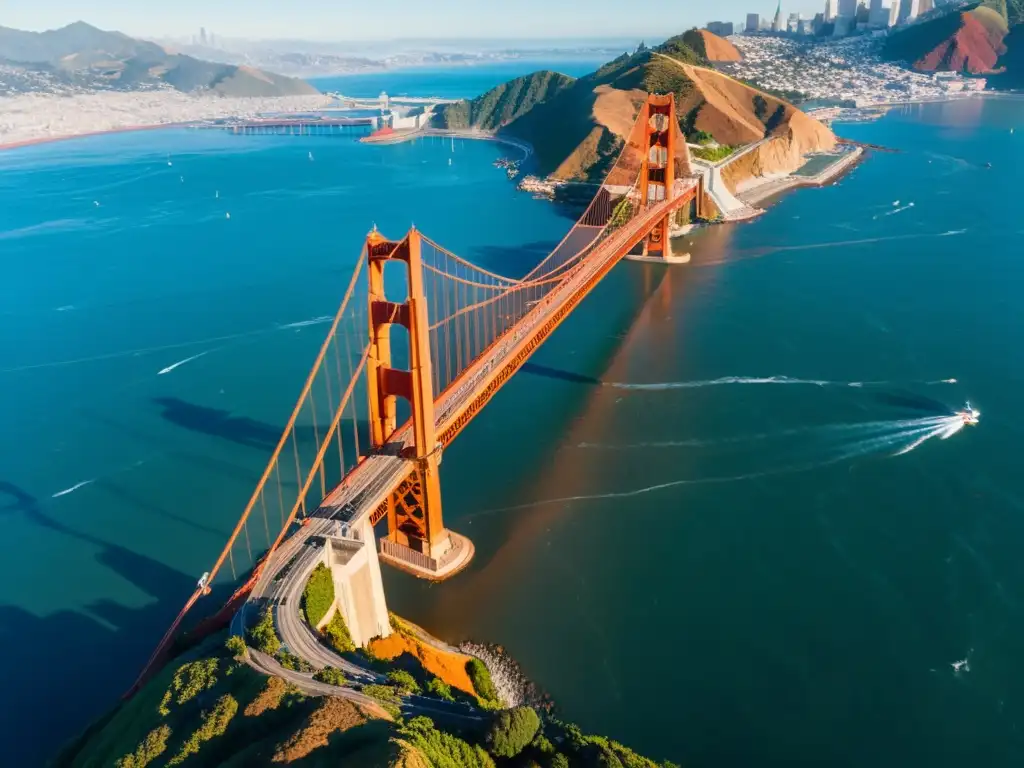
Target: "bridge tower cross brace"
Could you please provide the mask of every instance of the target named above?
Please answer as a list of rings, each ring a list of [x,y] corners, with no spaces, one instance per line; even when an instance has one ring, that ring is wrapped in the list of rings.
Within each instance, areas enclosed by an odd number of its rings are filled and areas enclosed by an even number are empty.
[[[640,116],[646,131],[647,139],[640,184],[641,205],[673,198],[674,194],[677,122],[674,95],[650,94]],[[672,214],[668,214],[658,222],[644,241],[644,255],[666,259],[671,259],[671,244],[669,234]]]
[[[384,449],[397,427],[397,398],[401,397],[410,403],[414,445],[401,448],[415,463],[415,470],[387,499],[388,539],[434,559],[443,554],[451,547],[449,534],[443,523],[439,476],[440,448],[436,434],[428,319],[421,258],[422,237],[414,227],[401,242],[388,241],[374,228],[367,237],[366,250],[368,261],[370,343],[367,364],[370,440],[374,450]],[[385,295],[384,270],[386,262],[400,262],[406,266],[407,298],[403,303],[390,302]],[[409,371],[392,368],[390,326],[396,324],[407,328],[409,341]]]

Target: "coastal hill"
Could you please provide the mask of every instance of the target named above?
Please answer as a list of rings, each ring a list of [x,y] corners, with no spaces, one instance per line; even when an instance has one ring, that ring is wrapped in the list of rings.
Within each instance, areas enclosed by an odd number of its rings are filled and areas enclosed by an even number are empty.
[[[734,146],[769,139],[759,149],[742,159],[745,176],[796,170],[803,162],[804,153],[833,149],[836,137],[824,126],[786,102],[734,80],[705,66],[710,63],[696,41],[705,39],[694,30],[650,50],[642,46],[635,53],[622,55],[588,75],[574,79],[548,72],[540,72],[506,83],[471,101],[453,104],[441,109],[435,119],[435,127],[454,129],[486,129],[529,142],[534,147],[539,173],[561,180],[594,181],[602,178],[614,160],[648,92],[674,93],[682,132],[691,140],[712,138],[720,144]]]
[[[207,91],[230,97],[262,97],[317,94],[317,90],[306,82],[248,67],[214,63],[171,52],[157,44],[132,38],[120,33],[101,30],[83,22],[77,22],[59,29],[38,33],[0,27],[0,64],[10,74],[8,88],[15,91],[25,90],[22,83],[52,83],[56,86],[81,90],[148,90],[170,87],[183,92]],[[4,86],[2,70],[0,70],[0,91]],[[24,78],[28,74],[39,74],[40,78]]]
[[[628,765],[634,768],[674,768],[673,764],[654,762],[607,738],[585,735],[577,728],[523,704],[506,710],[485,666],[457,653],[460,668],[445,675],[432,661],[439,652],[421,642],[395,617],[401,644],[417,646],[389,660],[375,640],[369,652],[346,652],[385,675],[382,683],[330,688],[347,684],[341,670],[327,667],[303,684],[328,695],[309,695],[281,676],[263,674],[247,662],[251,654],[238,636],[226,641],[225,632],[208,638],[203,644],[177,657],[130,699],[123,702],[64,750],[52,764],[58,768],[97,766],[139,768],[183,765],[187,768],[250,768],[283,765],[359,768],[494,768],[498,765],[573,768]],[[275,655],[293,678],[303,663],[282,648]],[[261,666],[276,663],[265,658],[253,660]]]
[[[694,30],[686,36],[693,35],[688,41],[697,52],[702,53],[707,60],[714,63],[723,62],[736,62],[742,60],[742,54],[731,42],[707,30]]]
[[[1008,32],[1007,18],[994,8],[982,4],[966,10],[957,10],[911,26],[890,36],[886,42],[884,53],[889,59],[910,61],[915,69],[925,72],[952,71],[976,74],[987,74],[996,71],[1000,57],[1007,51],[1004,41]]]
[[[914,68],[922,72],[951,71],[988,76],[990,86],[998,88],[1020,88],[1024,83],[1024,0],[987,0],[965,7],[958,7],[890,35],[883,51],[887,59],[909,61]]]

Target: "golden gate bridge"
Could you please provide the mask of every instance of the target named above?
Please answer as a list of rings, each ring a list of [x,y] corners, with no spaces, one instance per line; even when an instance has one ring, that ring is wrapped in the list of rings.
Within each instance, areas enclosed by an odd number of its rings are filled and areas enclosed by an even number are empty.
[[[266,595],[271,580],[302,577],[321,555],[303,560],[308,570],[291,574],[301,544],[315,533],[372,553],[372,567],[364,571],[345,613],[357,641],[388,630],[377,558],[423,578],[443,581],[465,567],[474,555],[471,541],[444,526],[439,468],[443,451],[621,258],[640,248],[647,259],[670,259],[669,229],[675,216],[702,217],[713,203],[705,193],[702,176],[692,172],[687,145],[679,130],[673,96],[650,95],[641,106],[636,121],[588,208],[554,250],[522,276],[502,275],[472,264],[414,228],[398,241],[374,230],[368,235],[337,312],[274,452],[221,552],[160,641],[130,694],[163,662],[187,614],[217,583],[234,589],[228,602],[194,631],[223,626],[250,595]],[[387,531],[376,548],[374,526],[387,520]]]

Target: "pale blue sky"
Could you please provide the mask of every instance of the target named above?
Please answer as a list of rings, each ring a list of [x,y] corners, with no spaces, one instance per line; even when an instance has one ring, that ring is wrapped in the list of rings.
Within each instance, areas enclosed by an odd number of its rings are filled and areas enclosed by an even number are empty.
[[[774,14],[775,0],[534,0],[317,0],[81,0],[0,0],[0,26],[42,31],[82,19],[102,28],[119,30],[129,34],[150,36],[191,34],[201,26],[217,34],[235,37],[292,37],[321,40],[388,39],[399,37],[590,37],[667,36],[714,19],[739,21],[747,11]],[[783,13],[798,12],[812,14],[824,9],[824,0],[783,0]]]

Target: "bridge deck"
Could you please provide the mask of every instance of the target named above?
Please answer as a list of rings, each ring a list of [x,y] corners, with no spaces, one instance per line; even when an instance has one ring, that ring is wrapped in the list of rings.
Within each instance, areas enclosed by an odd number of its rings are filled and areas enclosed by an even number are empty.
[[[488,385],[500,378],[506,379],[518,369],[537,345],[553,330],[552,321],[556,321],[584,297],[598,280],[618,262],[624,253],[660,219],[680,207],[690,197],[686,194],[653,206],[609,237],[575,267],[567,271],[565,280],[501,337],[499,341],[482,355],[435,401],[437,434],[461,430],[465,423],[458,424],[461,416],[466,423],[493,394]],[[411,442],[411,428],[405,424],[392,437],[387,451],[366,457],[324,500],[312,516],[360,523],[365,515],[371,515],[389,495],[414,469],[413,461],[396,454]],[[591,245],[603,230],[602,226],[579,226],[556,250],[555,264],[563,263]],[[349,514],[342,514],[342,508],[350,504]]]

